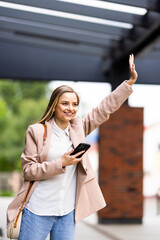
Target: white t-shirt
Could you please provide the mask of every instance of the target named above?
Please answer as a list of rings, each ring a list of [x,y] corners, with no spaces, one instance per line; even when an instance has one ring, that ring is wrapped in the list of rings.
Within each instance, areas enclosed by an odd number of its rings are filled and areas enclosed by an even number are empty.
[[[29,201],[26,207],[28,209],[32,212],[38,215],[55,216],[62,216],[72,211],[75,207],[76,185],[76,180],[77,176],[76,165],[66,166],[66,173],[57,175],[49,179],[45,180],[41,180],[38,185],[33,192]],[[60,129],[53,120],[53,125],[50,146],[48,156],[48,161],[53,161],[61,157],[65,153],[73,149],[73,146],[69,136],[69,126],[64,130]]]

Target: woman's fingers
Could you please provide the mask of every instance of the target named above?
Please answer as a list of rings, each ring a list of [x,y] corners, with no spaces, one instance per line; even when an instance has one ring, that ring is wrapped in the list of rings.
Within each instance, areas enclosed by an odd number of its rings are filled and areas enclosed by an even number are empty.
[[[73,155],[72,154],[72,158],[75,158],[79,156],[86,151],[83,151],[85,150],[81,151]],[[74,149],[70,151],[66,153],[65,152],[65,156],[70,156],[70,154],[74,152]]]
[[[127,81],[129,85],[132,85],[136,82],[138,75],[135,68],[134,59],[134,55],[132,54],[130,55],[129,56],[129,63],[130,75],[130,79]]]
[[[65,155],[69,155],[75,150],[74,149],[70,150],[70,151],[65,153]]]
[[[81,151],[74,155],[71,156],[76,158],[85,152],[84,150],[82,151]]]
[[[86,151],[80,151],[80,152],[73,155],[69,155],[75,150],[72,150],[66,153],[62,156],[62,166],[66,166],[78,164],[77,163],[82,160],[82,157],[77,157],[79,156],[85,152]]]
[[[131,70],[132,68],[133,63],[134,65],[134,55],[132,53],[129,57],[129,66]]]
[[[134,73],[135,69],[134,59],[134,55],[132,53],[129,57],[129,66],[131,74],[132,75]]]

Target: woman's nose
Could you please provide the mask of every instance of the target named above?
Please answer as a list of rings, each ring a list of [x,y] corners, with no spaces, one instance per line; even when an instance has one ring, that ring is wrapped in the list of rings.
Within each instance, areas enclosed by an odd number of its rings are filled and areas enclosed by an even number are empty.
[[[68,105],[68,109],[71,110],[73,109],[73,106],[72,105]]]

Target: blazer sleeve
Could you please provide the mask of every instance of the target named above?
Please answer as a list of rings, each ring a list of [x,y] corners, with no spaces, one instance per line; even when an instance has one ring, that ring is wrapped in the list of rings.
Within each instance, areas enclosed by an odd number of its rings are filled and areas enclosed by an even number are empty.
[[[125,101],[133,91],[131,86],[126,83],[126,81],[125,81],[117,87],[113,92],[100,102],[101,103],[83,118],[83,126],[85,134],[85,137],[104,122],[108,120],[111,114],[118,110],[120,107]]]
[[[65,168],[62,167],[62,163],[61,159],[57,159],[56,161],[52,161],[52,162],[45,161],[41,163],[38,162],[38,151],[37,140],[35,134],[35,132],[31,126],[29,126],[27,131],[26,133],[25,144],[25,148],[21,156],[21,165],[24,179],[28,181],[44,180],[59,174],[65,173]]]

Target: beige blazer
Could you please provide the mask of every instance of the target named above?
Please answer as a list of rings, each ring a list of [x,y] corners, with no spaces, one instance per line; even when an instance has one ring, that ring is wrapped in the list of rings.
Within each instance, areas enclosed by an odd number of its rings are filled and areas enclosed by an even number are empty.
[[[42,124],[38,124],[30,125],[26,133],[26,142],[24,151],[21,156],[21,163],[23,172],[24,182],[18,194],[8,207],[7,212],[7,223],[13,220],[17,214],[26,193],[30,181],[34,181],[34,182],[27,198],[26,203],[27,203],[32,193],[38,184],[40,180],[47,179],[55,175],[60,174],[65,174],[65,168],[62,168],[62,162],[61,158],[55,162],[48,162],[48,152],[50,144],[51,134],[53,119],[49,120],[51,121],[46,122],[46,137],[44,143],[43,140],[44,128]],[[80,142],[85,142],[85,137],[101,124],[109,119],[111,113],[112,113],[119,109],[119,108],[132,92],[132,88],[124,81],[121,85],[108,96],[95,108],[88,114],[82,119],[80,117],[76,117],[70,121],[70,134],[71,140],[75,148]],[[96,179],[95,173],[92,168],[86,153],[80,163],[78,163],[77,170],[77,188],[75,210],[75,221],[76,223],[84,218],[105,207],[106,204]]]

